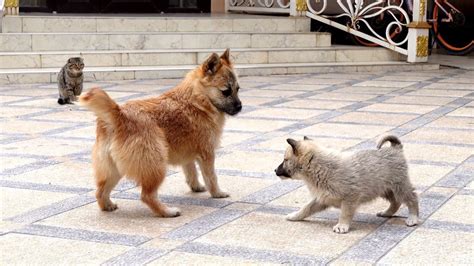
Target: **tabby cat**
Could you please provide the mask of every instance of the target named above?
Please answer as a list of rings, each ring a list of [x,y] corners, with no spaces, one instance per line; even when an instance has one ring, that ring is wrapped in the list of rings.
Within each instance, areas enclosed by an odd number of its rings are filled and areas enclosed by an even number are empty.
[[[82,71],[84,67],[83,58],[79,57],[73,57],[68,59],[67,63],[64,65],[59,73],[57,78],[58,82],[59,96],[58,103],[62,105],[65,104],[72,104],[72,102],[77,100],[77,96],[81,94],[83,87],[83,73]]]

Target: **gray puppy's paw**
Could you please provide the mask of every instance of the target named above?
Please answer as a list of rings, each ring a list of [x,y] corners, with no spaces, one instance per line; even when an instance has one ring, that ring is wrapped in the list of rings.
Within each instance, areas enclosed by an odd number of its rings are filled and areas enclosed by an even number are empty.
[[[336,233],[345,234],[343,233],[348,233],[349,229],[349,225],[347,224],[341,224],[339,223],[333,227],[333,231]]]
[[[414,216],[409,216],[406,220],[405,222],[407,226],[411,226],[409,227],[417,225],[419,222],[419,221],[418,217]]]
[[[300,213],[297,211],[291,213],[286,216],[286,220],[291,221],[297,221],[304,220],[301,217]]]

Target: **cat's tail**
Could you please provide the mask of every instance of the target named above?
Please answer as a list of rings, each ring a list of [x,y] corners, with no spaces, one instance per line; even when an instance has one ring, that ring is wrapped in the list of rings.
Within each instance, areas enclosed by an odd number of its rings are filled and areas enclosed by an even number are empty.
[[[384,135],[377,143],[377,149],[380,149],[386,141],[391,143],[391,147],[400,148],[400,149],[404,147],[403,146],[399,138],[393,135]]]
[[[79,103],[95,113],[95,115],[106,123],[114,126],[119,123],[120,113],[120,107],[106,92],[101,89],[96,87],[91,89],[86,93],[79,97]]]

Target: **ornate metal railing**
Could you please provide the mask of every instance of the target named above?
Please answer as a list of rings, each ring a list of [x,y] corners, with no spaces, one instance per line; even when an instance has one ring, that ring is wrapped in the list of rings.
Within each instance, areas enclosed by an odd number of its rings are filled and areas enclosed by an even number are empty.
[[[345,0],[306,0],[307,8],[306,16],[345,31],[358,37],[408,56],[407,60],[410,62],[423,62],[427,61],[428,35],[428,30],[429,26],[426,22],[426,0]],[[382,31],[373,29],[377,22],[374,18],[383,18],[384,22]],[[412,17],[408,14],[407,10],[412,10]],[[339,20],[344,19],[345,23]],[[362,26],[365,30],[361,31]]]
[[[226,0],[226,11],[240,11],[252,13],[277,13],[290,14],[290,7],[292,0],[232,0]]]

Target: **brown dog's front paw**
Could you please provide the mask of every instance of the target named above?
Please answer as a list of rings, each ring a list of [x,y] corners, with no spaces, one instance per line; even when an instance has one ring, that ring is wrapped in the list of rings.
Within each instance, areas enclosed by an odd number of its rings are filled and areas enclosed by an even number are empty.
[[[198,186],[192,187],[191,188],[192,191],[195,192],[199,193],[200,192],[205,192],[206,190],[205,186],[204,186],[200,184]]]
[[[177,217],[181,215],[181,213],[179,212],[181,212],[179,208],[171,207],[169,209],[168,207],[164,213],[163,213],[162,217],[169,218]]]
[[[115,209],[119,209],[118,208],[117,204],[115,204],[111,202],[107,204],[105,204],[102,208],[101,206],[102,211],[104,211],[111,212],[117,210]]]
[[[212,193],[211,191],[211,196],[214,198],[226,198],[230,196],[229,193],[223,191],[219,191]]]

